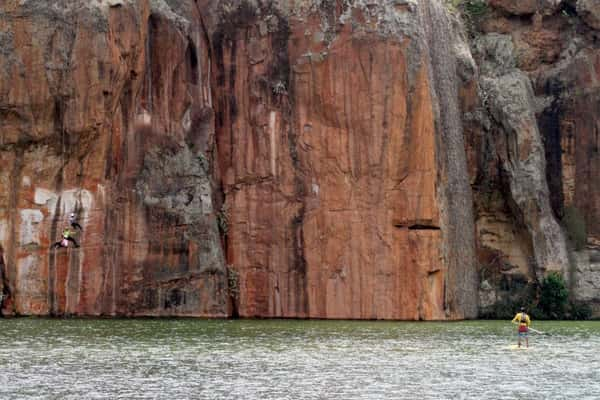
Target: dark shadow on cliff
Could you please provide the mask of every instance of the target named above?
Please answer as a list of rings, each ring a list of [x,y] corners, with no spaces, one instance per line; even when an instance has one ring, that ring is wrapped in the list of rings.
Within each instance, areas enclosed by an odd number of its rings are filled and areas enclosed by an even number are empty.
[[[2,316],[3,304],[5,299],[6,299],[10,296],[10,292],[8,282],[8,278],[6,268],[4,261],[4,250],[1,244],[0,246],[0,316]]]

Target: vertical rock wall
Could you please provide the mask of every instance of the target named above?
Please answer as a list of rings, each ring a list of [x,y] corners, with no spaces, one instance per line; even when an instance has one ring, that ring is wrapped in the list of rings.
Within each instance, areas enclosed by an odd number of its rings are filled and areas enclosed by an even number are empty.
[[[473,202],[469,181],[463,134],[462,111],[459,99],[460,87],[471,84],[475,78],[476,67],[463,34],[464,30],[456,16],[451,16],[441,2],[420,2],[421,18],[420,25],[425,28],[430,57],[433,84],[437,99],[437,118],[438,130],[437,147],[439,154],[438,163],[441,164],[438,198],[442,206],[442,224],[444,228],[443,245],[445,260],[448,264],[447,300],[449,309],[457,310],[466,317],[474,318],[478,312],[478,303],[476,289],[478,285],[478,272],[476,267]]]
[[[240,292],[236,310],[240,316],[342,318],[433,319],[475,317],[477,310],[472,215],[460,121],[452,29],[427,33],[421,28],[430,24],[451,25],[446,11],[436,2],[380,2],[352,4],[299,2],[289,7],[275,3],[221,2],[213,9],[212,34],[215,58],[214,71],[217,138],[225,198],[224,210],[228,210],[227,258],[239,275]]]
[[[0,4],[0,136],[0,243],[4,248],[6,267],[3,310],[4,314],[157,315],[223,316],[227,314],[226,272],[212,202],[214,186],[209,162],[214,146],[210,85],[210,52],[195,3],[152,1],[89,2],[11,1]],[[59,238],[70,212],[76,213],[83,228],[76,236],[82,247],[52,251],[48,247]]]

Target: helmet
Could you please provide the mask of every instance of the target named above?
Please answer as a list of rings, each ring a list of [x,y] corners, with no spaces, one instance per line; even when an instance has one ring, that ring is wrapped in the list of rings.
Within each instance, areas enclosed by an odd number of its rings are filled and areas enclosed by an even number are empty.
[[[76,214],[72,212],[70,215],[72,217],[76,216],[74,215]]]
[[[525,307],[520,307],[520,311],[525,311]]]

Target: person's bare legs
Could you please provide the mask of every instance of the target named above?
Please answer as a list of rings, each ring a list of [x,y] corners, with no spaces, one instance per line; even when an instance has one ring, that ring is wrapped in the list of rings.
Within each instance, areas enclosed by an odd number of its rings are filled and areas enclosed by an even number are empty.
[[[76,248],[80,247],[76,240],[74,238],[70,237],[67,237],[69,238],[65,238],[69,241],[73,243],[74,243],[75,247],[78,247]]]

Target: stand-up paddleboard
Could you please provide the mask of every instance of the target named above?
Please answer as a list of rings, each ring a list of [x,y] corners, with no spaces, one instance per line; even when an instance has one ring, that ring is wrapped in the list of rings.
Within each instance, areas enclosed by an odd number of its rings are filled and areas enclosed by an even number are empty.
[[[528,347],[527,347],[523,345],[520,348],[517,344],[513,344],[513,345],[508,346],[508,349],[513,350],[528,350],[532,348]]]

